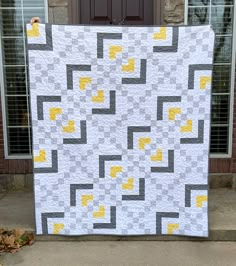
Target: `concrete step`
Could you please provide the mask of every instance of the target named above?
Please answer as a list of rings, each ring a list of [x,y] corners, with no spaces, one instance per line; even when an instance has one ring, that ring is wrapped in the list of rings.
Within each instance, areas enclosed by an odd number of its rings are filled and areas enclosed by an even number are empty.
[[[134,241],[205,241],[236,241],[236,190],[224,188],[220,189],[211,189],[209,193],[209,223],[210,233],[209,238],[199,238],[176,236],[106,236],[102,235],[84,236],[56,236],[52,235],[46,236],[36,236],[36,239],[40,241],[121,241],[125,240]],[[19,192],[15,191],[8,191],[10,192],[0,193],[0,227],[6,227],[10,229],[19,228],[34,232],[35,231],[34,218],[34,201],[32,192],[22,191]]]
[[[45,236],[36,236],[36,240],[41,241],[64,241],[68,242],[75,241],[202,241],[236,241],[236,230],[210,230],[210,233],[208,238],[193,237],[181,236],[126,236],[109,236],[99,235],[77,236],[57,236],[53,235]]]

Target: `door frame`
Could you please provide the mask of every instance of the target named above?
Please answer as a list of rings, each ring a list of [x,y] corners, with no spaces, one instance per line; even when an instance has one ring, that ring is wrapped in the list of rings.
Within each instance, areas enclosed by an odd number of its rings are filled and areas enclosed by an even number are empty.
[[[80,0],[69,0],[68,3],[68,20],[69,24],[80,24],[80,8],[79,10],[80,4]],[[153,0],[153,24],[156,25],[164,25],[164,15],[163,17],[164,11],[164,1],[162,0]]]

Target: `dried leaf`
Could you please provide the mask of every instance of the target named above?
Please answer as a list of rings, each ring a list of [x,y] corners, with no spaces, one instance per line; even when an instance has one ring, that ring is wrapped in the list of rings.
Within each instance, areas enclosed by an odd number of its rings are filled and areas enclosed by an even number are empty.
[[[21,229],[7,230],[4,228],[2,229],[0,229],[0,253],[6,252],[15,253],[19,251],[22,246],[27,245],[32,245],[34,242],[34,237],[33,233],[29,233],[24,230]]]
[[[21,229],[15,229],[14,228],[13,233],[15,236],[16,240],[18,240],[21,236],[25,234],[25,230]]]
[[[6,233],[7,231],[7,229],[5,228],[0,228],[0,235]]]
[[[7,236],[4,241],[5,245],[9,247],[14,247],[15,243],[15,236],[13,235],[9,235],[11,236]]]
[[[21,236],[20,240],[22,241],[22,245],[26,245],[27,244],[31,241],[34,240],[34,236],[33,233],[25,233],[25,234]]]

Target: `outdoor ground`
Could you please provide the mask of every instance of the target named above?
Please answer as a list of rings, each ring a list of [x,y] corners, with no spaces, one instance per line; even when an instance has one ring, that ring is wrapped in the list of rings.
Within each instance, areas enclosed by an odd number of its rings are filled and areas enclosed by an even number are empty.
[[[142,241],[129,241],[125,242],[117,241],[107,242],[36,242],[33,246],[24,248],[19,253],[0,256],[0,262],[4,266],[16,265],[21,266],[85,266],[89,265],[100,266],[140,266],[138,265],[147,266],[197,266],[236,266],[236,242],[182,242],[150,241],[146,242]]]
[[[198,238],[177,237],[163,236],[165,237],[155,236],[125,237],[105,236],[61,237],[63,236],[36,236],[36,242],[31,246],[24,247],[17,254],[4,254],[0,256],[0,265],[6,266],[10,265],[25,266],[70,266],[79,265],[112,266],[121,265],[130,266],[135,265],[150,266],[154,265],[161,266],[196,266],[236,266],[236,190],[226,189],[211,189],[209,195],[209,217],[210,237],[204,241]],[[8,191],[10,192],[0,193],[0,227],[7,227],[10,229],[21,228],[34,233],[34,211],[33,196],[32,192],[24,192]],[[177,241],[159,241],[161,240],[179,240]],[[102,240],[100,241],[90,241],[92,240]]]
[[[230,241],[236,241],[236,190],[223,188],[221,189],[210,189],[209,194],[209,216],[210,240]],[[9,191],[5,193],[0,193],[0,228],[8,227],[10,229],[19,228],[33,232],[35,230],[34,219],[34,207],[33,192],[25,192]],[[99,237],[88,236],[80,237],[69,237],[65,238],[56,236],[37,237],[38,240],[76,240],[74,241],[83,240],[117,240],[124,239],[124,237],[107,237],[109,236]],[[163,239],[163,237],[149,236],[143,237],[126,237],[125,240],[158,240]],[[169,236],[165,239],[170,240],[177,239],[186,240],[186,238],[182,238],[176,237],[171,239]]]

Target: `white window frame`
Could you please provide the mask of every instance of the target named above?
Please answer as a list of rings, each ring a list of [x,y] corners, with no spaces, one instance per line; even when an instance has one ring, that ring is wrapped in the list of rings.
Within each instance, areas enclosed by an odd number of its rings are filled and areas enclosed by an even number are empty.
[[[234,2],[233,14],[234,16],[232,26],[233,26],[232,39],[232,52],[231,73],[231,83],[229,96],[230,96],[229,118],[229,122],[228,145],[228,153],[222,154],[223,153],[215,154],[210,154],[210,158],[231,158],[232,156],[233,135],[233,131],[234,113],[234,100],[235,94],[234,96],[235,82],[235,78],[236,50],[236,2]],[[185,0],[185,5],[184,24],[188,26],[188,0]]]
[[[7,124],[6,113],[5,88],[5,84],[4,79],[5,79],[3,71],[4,70],[0,71],[0,82],[1,98],[2,118],[3,132],[4,152],[4,159],[32,159],[32,155],[9,155],[8,142],[8,135]],[[48,21],[48,0],[44,0],[45,20],[46,24]],[[0,41],[0,64],[0,66],[3,70],[3,65],[2,42]],[[37,8],[38,7],[34,7],[35,11],[37,9],[42,9],[41,7]],[[23,24],[23,30],[25,36],[25,28]],[[24,44],[24,52],[26,53],[25,45],[25,41]],[[0,33],[0,39],[1,40],[2,39],[1,32]],[[27,8],[32,10],[32,7]],[[27,85],[27,78],[26,80],[26,87]],[[11,9],[15,9],[14,7]],[[26,62],[25,63],[24,67],[26,64]],[[8,9],[10,8],[5,8]],[[28,106],[29,108],[29,103]],[[30,112],[30,107],[29,110]],[[29,138],[30,140],[30,135]],[[26,56],[25,59],[26,60]]]

